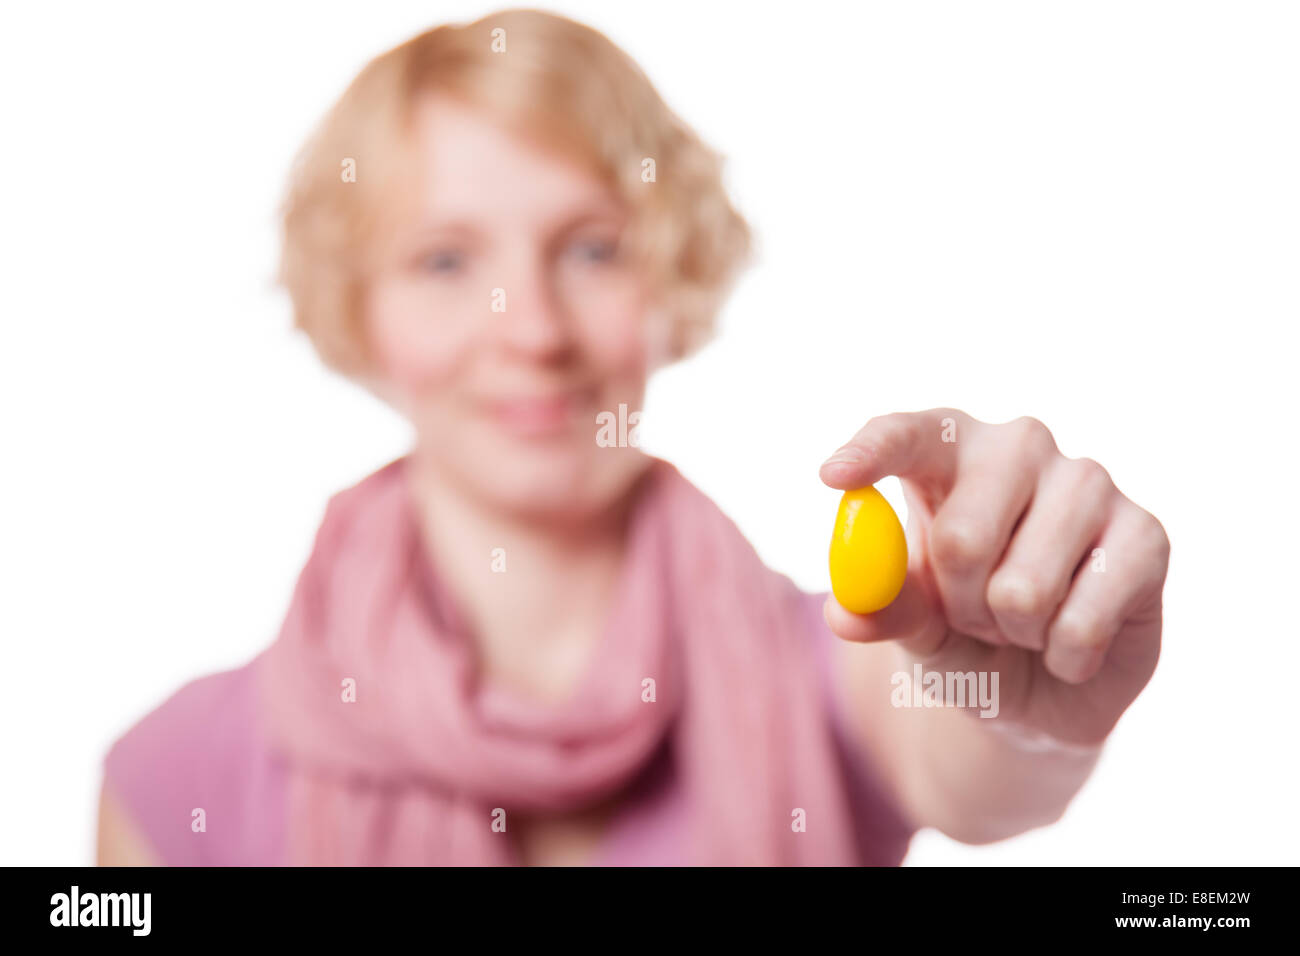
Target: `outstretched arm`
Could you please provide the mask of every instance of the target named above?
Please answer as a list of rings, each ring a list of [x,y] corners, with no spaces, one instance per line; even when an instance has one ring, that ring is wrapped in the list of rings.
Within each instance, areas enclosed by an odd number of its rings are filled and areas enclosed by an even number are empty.
[[[1149,680],[1160,652],[1162,591],[1168,565],[1169,540],[1158,520],[1120,493],[1099,463],[1062,456],[1045,426],[1031,418],[998,425],[980,422],[953,408],[875,418],[821,468],[822,479],[836,489],[863,487],[891,474],[900,476],[909,507],[907,581],[895,602],[872,615],[852,614],[829,597],[825,611],[831,630],[846,642],[837,651],[839,688],[861,743],[889,781],[902,810],[918,826],[933,826],[963,842],[990,842],[1057,820],[1086,779],[1115,723]],[[954,688],[982,680],[995,699],[951,707]],[[936,683],[943,706],[930,706]]]

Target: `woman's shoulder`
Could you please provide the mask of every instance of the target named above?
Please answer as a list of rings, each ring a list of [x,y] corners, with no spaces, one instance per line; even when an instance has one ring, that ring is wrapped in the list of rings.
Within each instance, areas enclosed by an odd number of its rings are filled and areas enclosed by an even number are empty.
[[[189,680],[115,739],[103,761],[105,784],[165,865],[210,865],[271,864],[277,861],[283,820],[282,773],[264,743],[259,724],[255,675],[258,658],[238,667]]]

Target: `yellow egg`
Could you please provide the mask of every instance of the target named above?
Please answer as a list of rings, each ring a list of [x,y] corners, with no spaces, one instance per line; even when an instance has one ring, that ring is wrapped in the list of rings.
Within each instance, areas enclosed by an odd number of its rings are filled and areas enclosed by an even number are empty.
[[[888,501],[872,486],[846,491],[840,502],[829,553],[829,562],[832,591],[838,603],[850,611],[860,614],[873,613],[889,605],[901,591],[907,571],[907,546],[903,527]]]

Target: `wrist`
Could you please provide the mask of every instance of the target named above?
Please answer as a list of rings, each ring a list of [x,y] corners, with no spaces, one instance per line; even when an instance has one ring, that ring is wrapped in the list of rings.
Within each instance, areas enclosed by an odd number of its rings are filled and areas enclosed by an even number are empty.
[[[1074,755],[1082,757],[1096,757],[1104,747],[1104,740],[1091,744],[1067,741],[1040,730],[997,718],[976,720],[996,739],[1013,749],[1024,753]]]

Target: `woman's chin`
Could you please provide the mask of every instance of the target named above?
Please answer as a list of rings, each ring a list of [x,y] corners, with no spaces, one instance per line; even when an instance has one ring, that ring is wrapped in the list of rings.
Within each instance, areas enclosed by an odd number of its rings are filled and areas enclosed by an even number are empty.
[[[575,520],[596,514],[610,506],[626,492],[649,460],[635,448],[603,448],[591,443],[555,442],[549,443],[519,442],[481,473],[484,477],[481,491],[496,507],[520,516]]]

